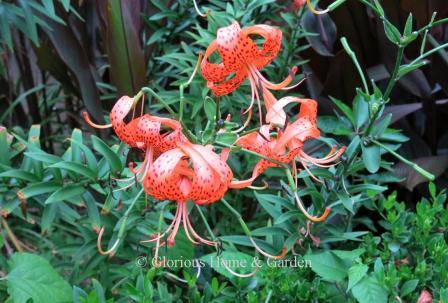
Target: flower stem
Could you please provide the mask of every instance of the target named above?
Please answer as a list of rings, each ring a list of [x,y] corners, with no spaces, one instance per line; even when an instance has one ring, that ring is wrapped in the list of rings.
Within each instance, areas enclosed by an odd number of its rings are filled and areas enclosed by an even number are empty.
[[[203,221],[210,236],[214,242],[216,242],[216,238],[217,239],[212,230],[206,219],[206,218],[199,205],[195,204],[194,204],[200,215]]]
[[[149,94],[162,104],[173,117],[177,117],[178,119],[178,116],[172,108],[155,92],[150,88],[148,87],[144,87],[140,90],[145,93]],[[180,120],[181,126],[182,124],[182,129],[187,138],[194,143],[196,143],[197,139],[195,135],[187,128],[183,121]]]
[[[373,143],[384,149],[390,153],[398,159],[404,163],[408,165],[418,172],[420,174],[432,182],[435,178],[435,176],[421,167],[415,163],[406,159],[399,154],[394,151],[380,142],[376,140],[372,140]]]
[[[368,95],[369,93],[367,82],[364,74],[362,70],[358,60],[355,53],[350,47],[345,37],[342,37],[340,40],[345,50],[349,56],[352,60],[355,65],[359,75],[360,75],[364,88],[365,91]]]
[[[383,96],[383,99],[386,103],[389,98],[391,92],[395,84],[398,79],[397,76],[404,54],[404,47],[400,45],[399,47],[395,64],[394,69],[387,85],[386,90]]]
[[[251,232],[241,216],[241,214],[236,210],[223,198],[222,197],[221,201],[237,218],[246,235],[250,238],[251,238]]]

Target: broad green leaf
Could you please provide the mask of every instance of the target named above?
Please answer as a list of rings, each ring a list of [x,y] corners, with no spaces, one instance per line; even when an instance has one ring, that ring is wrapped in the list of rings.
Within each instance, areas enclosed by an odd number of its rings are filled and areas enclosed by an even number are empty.
[[[367,170],[371,173],[376,173],[379,169],[381,160],[380,147],[376,145],[372,144],[368,146],[364,146],[363,144],[361,145],[362,149],[362,156],[363,162]]]
[[[59,189],[49,196],[47,200],[46,199],[45,204],[49,204],[62,201],[83,194],[85,191],[85,187],[81,185],[77,184],[69,184]]]
[[[351,289],[353,295],[358,301],[360,303],[388,303],[388,294],[386,289],[380,285],[374,275],[369,277],[365,277]]]
[[[25,303],[32,299],[34,303],[54,303],[71,302],[72,298],[72,291],[70,286],[54,269],[47,260],[40,256],[28,253],[15,253],[9,262],[10,271],[7,276],[7,280],[8,292],[15,303]]]
[[[368,103],[363,96],[359,93],[358,93],[354,99],[353,102],[353,108],[356,127],[358,129],[362,127],[368,120],[369,116],[369,108]]]
[[[332,250],[332,254],[333,253],[342,259],[348,259],[352,261],[353,261],[359,258],[365,251],[365,249],[363,248],[359,248],[351,251],[339,250]]]
[[[401,35],[397,28],[389,21],[387,19],[383,19],[384,30],[387,38],[393,43],[397,45],[401,44],[400,43]]]
[[[330,96],[330,98],[336,105],[345,115],[350,121],[354,126],[355,124],[355,120],[354,115],[352,109],[340,100],[337,99]]]
[[[204,111],[208,120],[210,121],[214,121],[215,120],[216,112],[216,104],[213,99],[208,97],[209,98],[205,98],[204,101],[203,105],[204,107]]]
[[[419,282],[419,279],[412,279],[414,280],[409,280],[404,283],[403,284],[400,288],[400,296],[403,297],[404,297],[412,293],[416,288]]]
[[[332,282],[336,282],[341,281],[347,276],[349,265],[340,258],[334,254],[329,251],[324,252],[315,254],[308,254],[304,256],[305,260],[311,260],[311,269],[317,274],[325,280]]]
[[[355,286],[366,274],[368,270],[368,266],[364,264],[356,264],[349,268],[348,272],[349,280],[348,286],[347,288],[347,292]]]
[[[353,132],[352,127],[350,123],[347,119],[343,117],[339,118],[334,116],[319,116],[317,122],[318,122],[318,126],[323,132],[332,134],[337,135],[348,135],[352,133]]]

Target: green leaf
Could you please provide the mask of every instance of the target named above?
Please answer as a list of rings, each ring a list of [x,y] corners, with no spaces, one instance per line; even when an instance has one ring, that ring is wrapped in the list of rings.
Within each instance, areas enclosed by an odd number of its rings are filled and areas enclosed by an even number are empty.
[[[53,181],[45,181],[47,182],[43,182],[32,184],[22,189],[17,193],[19,197],[22,197],[26,199],[34,196],[43,194],[55,191],[61,187],[61,184],[58,183]]]
[[[355,124],[357,129],[358,129],[364,125],[368,120],[369,116],[369,108],[368,103],[363,96],[359,93],[358,93],[354,99],[353,102],[353,106],[355,118]]]
[[[233,145],[233,144],[236,140],[237,139],[237,135],[233,133],[218,133],[216,139],[217,137],[216,141],[224,143],[229,145]]]
[[[383,21],[385,33],[387,38],[393,43],[397,45],[399,45],[401,41],[401,35],[397,28],[390,22],[386,19],[383,20]]]
[[[366,274],[368,270],[368,266],[364,264],[357,264],[349,268],[348,274],[349,278],[349,284],[348,282],[347,292],[359,282]]]
[[[48,303],[71,302],[72,291],[70,286],[54,269],[47,260],[39,256],[28,253],[15,253],[9,262],[10,271],[7,277],[8,292],[15,303],[25,303],[32,298],[33,303]]]
[[[2,127],[0,127],[0,156],[1,154],[0,160],[0,164],[2,164],[8,166],[10,165],[10,150],[8,140],[8,134],[6,128]]]
[[[85,145],[81,142],[79,142],[75,140],[71,140],[72,145],[72,151],[74,146],[76,146],[80,148],[84,154],[87,164],[88,167],[93,171],[97,172],[98,170],[98,162],[95,156],[91,150]]]
[[[382,287],[374,276],[365,277],[358,283],[352,288],[352,292],[353,296],[357,299],[359,303],[388,303],[388,294],[386,288]]]
[[[32,159],[42,162],[52,164],[59,162],[62,159],[57,156],[50,154],[47,153],[43,151],[38,151],[40,152],[25,152],[24,154]]]
[[[376,173],[378,170],[380,166],[381,156],[380,151],[380,147],[376,145],[373,144],[368,146],[364,146],[363,144],[361,145],[362,149],[362,156],[363,162],[367,169],[370,173]]]
[[[38,182],[39,180],[36,175],[27,171],[22,170],[18,169],[11,169],[1,173],[0,174],[0,178],[3,177],[13,178],[27,181],[32,182]]]
[[[27,35],[27,37],[33,41],[35,45],[39,46],[39,42],[37,30],[37,26],[34,13],[32,11],[29,5],[28,1],[23,0],[19,0],[19,3],[22,9],[25,16],[24,16],[26,27],[26,31],[23,33]]]
[[[110,71],[112,83],[117,87],[118,95],[127,95],[131,96],[137,93],[141,87],[145,85],[146,81],[146,65],[143,49],[140,40],[139,26],[140,22],[142,8],[139,4],[129,1],[111,0],[99,2],[98,8],[105,17],[104,29],[101,33],[105,44],[110,66]]]
[[[399,79],[406,75],[407,74],[422,67],[427,64],[429,63],[425,59],[414,64],[409,64],[401,65],[398,70],[397,77]]]
[[[77,184],[69,184],[59,189],[49,196],[47,200],[46,199],[45,204],[50,204],[56,202],[60,202],[74,197],[82,194],[86,191],[85,190],[84,186]]]
[[[409,280],[407,281],[401,286],[400,291],[400,296],[403,297],[404,297],[412,293],[416,288],[419,282],[419,279],[412,279],[414,280]]]
[[[331,101],[335,103],[337,107],[341,110],[350,121],[353,125],[355,125],[355,121],[353,112],[351,108],[341,101],[337,99],[330,96]]]
[[[112,173],[121,172],[122,168],[122,165],[120,159],[116,153],[102,140],[96,136],[92,135],[91,140],[92,138],[92,143],[95,150],[101,154],[107,161],[112,171]]]
[[[337,256],[342,259],[347,259],[353,261],[359,258],[365,251],[365,249],[363,248],[359,248],[351,251],[339,250],[332,250],[332,254],[333,253]]]
[[[334,254],[330,251],[326,251],[321,253],[316,254],[306,255],[304,257],[305,260],[311,260],[311,269],[317,274],[325,280],[332,282],[342,281],[345,277],[346,279],[349,266],[340,258]]]
[[[203,103],[204,109],[206,116],[209,121],[213,121],[215,120],[216,112],[216,104],[212,98],[205,98]]]
[[[412,31],[413,24],[413,20],[412,13],[410,13],[407,18],[404,30],[404,36],[408,36],[411,35]]]
[[[352,133],[352,127],[349,121],[343,117],[339,118],[334,116],[319,116],[317,122],[318,122],[318,126],[323,132],[332,134],[337,135],[348,135]]]
[[[59,162],[52,165],[49,167],[59,168],[73,172],[77,174],[82,175],[92,180],[96,180],[97,174],[89,168],[79,163],[74,162],[70,161],[62,161],[64,162]]]
[[[74,81],[77,86],[80,97],[89,112],[98,123],[104,123],[104,118],[102,112],[102,105],[96,84],[95,77],[92,71],[88,57],[84,48],[79,41],[74,29],[70,26],[66,26],[47,18],[46,21],[51,29],[45,30],[45,32],[55,49],[50,49],[54,58],[55,56],[55,50],[57,55],[65,64],[65,68],[69,70],[76,80]],[[70,5],[69,1],[65,1],[65,4]],[[73,9],[71,13],[75,13]]]

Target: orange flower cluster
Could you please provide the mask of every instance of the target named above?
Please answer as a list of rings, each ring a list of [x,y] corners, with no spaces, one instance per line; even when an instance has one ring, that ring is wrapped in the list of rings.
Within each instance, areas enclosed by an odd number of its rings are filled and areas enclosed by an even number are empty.
[[[195,232],[188,219],[188,213],[185,201],[190,200],[198,204],[206,204],[214,202],[223,197],[232,180],[233,174],[226,162],[230,150],[225,150],[219,155],[214,152],[212,146],[204,146],[193,144],[183,135],[181,124],[176,120],[145,114],[126,123],[125,119],[137,103],[138,98],[123,96],[115,104],[110,114],[111,124],[104,126],[93,123],[85,112],[84,119],[92,126],[98,128],[112,127],[120,140],[131,147],[138,148],[145,152],[145,159],[137,169],[131,162],[129,167],[143,187],[146,194],[160,200],[171,200],[179,202],[175,218],[164,234],[171,231],[171,234],[168,239],[168,244],[173,245],[175,236],[182,221],[184,223],[185,231],[190,240],[195,243],[199,242],[211,245],[216,244],[202,238]],[[149,241],[156,241],[156,237]]]
[[[281,47],[282,33],[279,29],[266,25],[257,25],[241,29],[238,23],[234,22],[229,26],[218,29],[217,39],[212,42],[207,49],[201,65],[202,76],[207,80],[207,85],[217,97],[228,94],[239,87],[247,77],[251,87],[251,103],[246,113],[250,113],[244,127],[248,124],[255,99],[257,100],[260,119],[260,130],[243,136],[236,141],[237,145],[260,154],[276,161],[287,164],[292,163],[295,168],[295,159],[299,160],[304,168],[315,180],[320,181],[311,172],[308,167],[310,164],[322,167],[328,167],[344,153],[345,147],[337,151],[334,147],[328,156],[322,159],[316,159],[306,154],[302,148],[306,140],[319,137],[320,133],[316,123],[317,113],[317,101],[309,99],[302,99],[288,96],[277,100],[270,90],[287,90],[296,87],[299,83],[288,87],[297,71],[297,67],[293,67],[287,77],[281,83],[275,84],[270,82],[259,71],[278,55]],[[262,158],[253,169],[252,177],[247,180],[230,183],[230,188],[242,188],[251,185],[254,180],[269,167],[279,166],[278,164]],[[296,103],[300,105],[299,113],[295,120],[289,123],[284,108],[291,103]],[[222,58],[222,63],[209,63],[209,58],[216,50]],[[260,49],[252,38],[255,34],[265,39]],[[261,99],[264,101],[264,107],[267,112],[264,120]],[[275,135],[271,137],[271,131],[275,131]]]
[[[277,167],[281,164],[292,166],[294,176],[297,172],[296,159],[311,176],[318,181],[307,166],[329,167],[344,152],[344,148],[337,150],[333,148],[325,158],[319,159],[314,158],[303,152],[304,141],[321,136],[316,122],[317,112],[317,104],[316,100],[287,97],[277,100],[271,91],[292,89],[300,83],[290,86],[298,69],[293,67],[289,74],[281,83],[275,84],[269,81],[259,71],[278,55],[281,47],[282,33],[279,29],[266,25],[256,25],[241,30],[239,23],[235,22],[228,26],[219,29],[215,40],[208,46],[201,64],[202,75],[207,81],[207,85],[217,97],[234,92],[248,78],[252,90],[250,106],[247,110],[248,118],[240,130],[244,129],[250,121],[253,105],[257,99],[260,122],[259,132],[252,132],[238,138],[235,144],[247,150],[260,154],[263,158],[255,165],[251,177],[246,180],[233,180],[233,174],[226,162],[230,149],[224,149],[219,156],[214,152],[212,145],[204,146],[191,143],[183,133],[181,123],[175,120],[144,114],[125,123],[125,119],[139,100],[140,94],[133,98],[126,96],[120,98],[114,106],[110,114],[111,124],[106,126],[95,125],[86,113],[84,117],[91,126],[98,128],[112,127],[120,140],[132,147],[142,150],[146,157],[137,169],[132,163],[129,168],[143,186],[145,193],[159,200],[170,200],[178,202],[175,218],[165,232],[158,234],[146,242],[157,241],[157,247],[162,237],[169,233],[167,244],[173,245],[176,234],[182,222],[187,236],[193,242],[216,246],[215,242],[204,239],[197,234],[189,221],[186,201],[190,200],[197,204],[209,204],[221,199],[229,188],[241,189],[250,186],[257,177],[270,167]],[[289,123],[284,107],[292,103],[299,104],[299,113],[295,119]],[[319,218],[309,215],[300,203],[298,203],[308,219],[321,222],[328,214],[328,210]],[[216,50],[222,59],[222,63],[210,63],[209,58]],[[255,34],[265,39],[260,49],[252,38]],[[263,119],[263,104],[266,111]]]

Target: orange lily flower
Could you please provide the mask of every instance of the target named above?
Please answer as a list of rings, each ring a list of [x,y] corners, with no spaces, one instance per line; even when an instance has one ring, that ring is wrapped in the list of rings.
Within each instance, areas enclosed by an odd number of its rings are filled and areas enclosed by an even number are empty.
[[[291,72],[281,83],[275,84],[267,80],[260,72],[263,67],[271,63],[274,58],[278,55],[281,45],[282,33],[279,29],[266,25],[256,25],[241,29],[237,21],[228,26],[218,29],[217,35],[217,39],[211,42],[206,51],[203,59],[201,63],[201,71],[203,76],[207,81],[207,85],[217,97],[229,94],[239,87],[247,77],[252,89],[252,96],[250,105],[246,112],[251,111],[255,99],[257,99],[261,121],[261,110],[260,97],[263,97],[267,111],[269,110],[275,100],[268,90],[274,90],[289,89],[297,86],[288,87],[297,71],[297,67],[292,68]],[[221,55],[222,63],[211,63],[208,59],[216,50]],[[258,35],[266,39],[265,40],[260,50],[257,44],[251,39],[251,35]]]
[[[151,146],[158,148],[162,152],[176,147],[176,142],[187,142],[186,137],[182,134],[180,122],[172,119],[154,116],[146,114],[140,117],[133,119],[127,124],[124,120],[129,113],[136,105],[136,100],[128,96],[122,96],[116,103],[112,109],[110,115],[111,124],[107,125],[99,125],[92,122],[86,111],[83,115],[88,124],[96,128],[107,128],[112,127],[120,140],[132,147],[137,147],[141,149],[146,149],[146,147]],[[163,127],[171,130],[171,132],[160,134]]]
[[[291,102],[296,102],[301,103],[300,111],[296,121],[288,125],[284,130],[278,129],[277,136],[272,138],[270,134],[271,125],[263,125],[260,129],[258,133],[253,132],[239,138],[234,144],[263,155],[272,159],[286,164],[292,162],[294,158],[303,153],[302,148],[305,141],[311,138],[316,138],[321,135],[316,123],[317,107],[317,102],[310,99],[302,99],[291,97],[287,97],[280,100],[274,105],[285,105]],[[243,188],[251,185],[253,181],[269,167],[278,167],[280,165],[265,159],[261,159],[254,168],[252,177],[246,180],[240,181],[233,181],[230,186],[232,188]],[[267,118],[277,119],[286,115],[281,106],[275,106],[267,114]]]
[[[254,167],[251,177],[246,180],[232,181],[229,188],[244,188],[251,185],[255,179],[267,169],[271,167],[279,167],[278,161],[286,164],[292,162],[294,169],[294,175],[296,170],[295,159],[299,160],[304,168],[315,181],[323,182],[312,174],[308,167],[310,165],[315,165],[321,167],[329,167],[335,165],[333,162],[337,160],[345,150],[345,146],[337,151],[334,146],[326,157],[320,159],[312,157],[305,153],[302,148],[306,140],[319,137],[320,133],[316,123],[317,109],[317,101],[309,99],[301,99],[293,97],[286,97],[276,102],[267,114],[267,119],[287,119],[283,109],[288,103],[300,103],[300,110],[297,119],[283,130],[278,128],[276,136],[271,138],[270,131],[273,125],[263,125],[260,129],[258,133],[253,132],[239,138],[235,144],[242,147],[265,156],[277,162],[277,163],[262,158]],[[305,209],[296,191],[293,193],[298,205],[306,217],[310,220],[316,222],[324,221],[330,211],[328,207],[322,216],[318,217],[311,216]]]
[[[186,201],[190,199],[197,204],[208,204],[216,201],[223,197],[228,188],[233,176],[232,172],[226,162],[230,150],[224,150],[220,156],[214,153],[211,146],[206,146],[196,145],[189,143],[180,143],[178,148],[167,151],[158,157],[150,167],[143,182],[144,189],[146,193],[160,200],[172,200],[178,202],[176,214],[172,224],[159,237],[171,232],[168,238],[168,244],[173,245],[175,237],[181,222],[183,222],[185,231],[188,238],[194,243],[203,243],[209,245],[215,245],[214,242],[201,238],[194,230],[188,218],[188,213]],[[157,239],[152,239],[144,242],[151,242]]]

